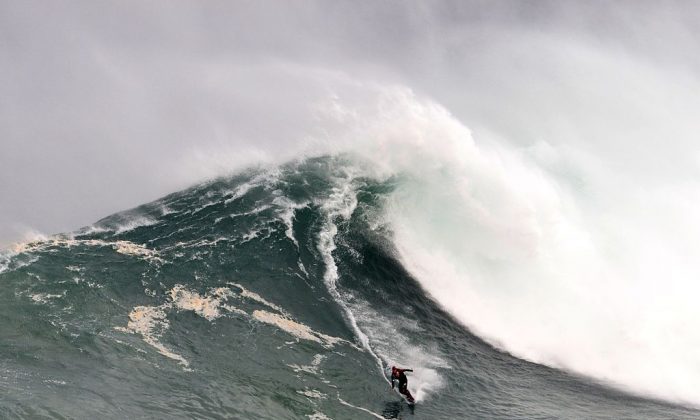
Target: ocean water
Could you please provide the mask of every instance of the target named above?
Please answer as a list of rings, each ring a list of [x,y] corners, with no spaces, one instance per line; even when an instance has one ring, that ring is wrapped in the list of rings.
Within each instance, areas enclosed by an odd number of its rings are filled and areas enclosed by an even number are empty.
[[[426,183],[400,171],[378,175],[365,169],[362,159],[343,154],[299,160],[275,167],[254,168],[220,178],[103,219],[76,232],[37,238],[0,253],[0,418],[116,418],[356,419],[367,418],[439,419],[700,419],[692,404],[669,403],[627,384],[624,374],[602,377],[567,362],[563,353],[560,364],[519,351],[495,328],[461,316],[462,312],[490,313],[471,304],[458,283],[431,288],[442,279],[425,276],[425,254],[409,246],[428,227],[406,221],[422,220],[412,209],[451,202],[450,190],[438,191],[436,182]],[[393,364],[414,369],[408,384],[418,403],[412,408],[390,389],[385,369]],[[442,217],[430,221],[432,232],[452,231],[450,246],[458,249],[472,240],[446,208]],[[492,311],[518,311],[505,305]]]

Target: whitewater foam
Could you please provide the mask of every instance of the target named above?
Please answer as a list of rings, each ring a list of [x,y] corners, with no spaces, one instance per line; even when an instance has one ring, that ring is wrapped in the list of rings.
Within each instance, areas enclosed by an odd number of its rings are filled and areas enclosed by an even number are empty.
[[[176,361],[186,368],[189,366],[189,362],[182,356],[170,350],[164,345],[159,340],[160,335],[169,328],[169,322],[165,310],[168,306],[140,306],[134,308],[129,314],[129,320],[126,328],[116,327],[117,330],[133,333],[140,334],[145,342],[155,348],[160,354]]]
[[[238,213],[233,213],[226,216],[219,217],[215,218],[214,223],[217,224],[226,219],[234,219],[239,217],[244,216],[254,215],[262,212],[270,208],[270,205],[262,205],[257,207],[252,210],[244,212]]]
[[[11,257],[8,252],[0,251],[0,274],[1,274],[9,269],[9,265],[11,261]]]
[[[320,354],[316,354],[309,365],[300,365],[292,364],[286,365],[292,368],[295,373],[303,372],[315,375],[318,375],[320,372],[320,365],[326,356]]]
[[[222,310],[251,318],[263,323],[275,326],[298,339],[316,342],[326,348],[330,348],[340,343],[354,346],[345,340],[316,331],[304,324],[293,320],[282,308],[269,302],[256,293],[250,291],[241,285],[233,282],[229,283],[241,290],[239,294],[234,293],[231,289],[224,287],[211,288],[203,295],[188,289],[184,285],[177,284],[166,293],[170,300],[158,306],[137,306],[128,314],[129,320],[126,327],[114,327],[119,331],[141,335],[146,343],[155,348],[160,354],[177,361],[186,368],[191,364],[182,356],[169,349],[160,342],[160,338],[165,331],[169,329],[170,323],[166,317],[171,310],[190,311],[209,321],[213,321],[223,316]],[[252,300],[280,313],[275,313],[264,310],[253,310],[251,314],[244,310],[229,304],[228,299],[235,298]],[[315,369],[323,358],[315,358],[311,368]],[[51,298],[52,296],[37,295],[37,299]]]
[[[349,407],[362,411],[376,418],[383,419],[384,419],[384,416],[382,416],[366,408],[352,404],[348,402],[341,398],[339,394],[337,396],[338,401],[342,404]]]
[[[234,286],[240,290],[240,296],[254,301],[262,304],[267,307],[287,316],[287,313],[280,307],[268,301],[258,294],[249,290],[240,284],[233,282],[227,282],[228,285]]]
[[[39,293],[28,295],[34,302],[42,304],[46,304],[55,299],[58,299],[64,297],[67,291],[63,291],[63,292],[59,294],[43,293]]]
[[[182,310],[192,311],[204,318],[211,321],[221,316],[220,309],[222,302],[231,295],[231,291],[226,288],[217,288],[210,291],[204,296],[199,295],[198,293],[187,290],[183,285],[177,285],[170,290],[169,294],[175,308]]]
[[[296,392],[301,395],[303,395],[311,399],[323,399],[327,398],[327,395],[315,389],[306,389],[302,391],[298,390]]]
[[[320,204],[326,216],[325,227],[319,232],[318,247],[326,268],[323,279],[330,294],[343,309],[351,327],[364,348],[370,352],[376,359],[380,370],[382,369],[380,360],[372,350],[366,335],[358,326],[353,313],[349,309],[345,300],[337,288],[338,270],[332,253],[336,248],[335,240],[338,230],[335,219],[339,217],[346,220],[351,216],[357,205],[356,193],[353,184],[353,176],[348,173],[346,177],[337,179],[337,184],[327,199]]]
[[[700,310],[694,300],[700,268],[696,244],[700,231],[698,186],[685,180],[679,185],[638,186],[632,178],[618,179],[614,170],[603,168],[587,154],[570,157],[577,150],[552,148],[546,153],[550,162],[558,154],[567,154],[558,160],[574,166],[578,177],[590,182],[584,191],[538,164],[527,152],[488,139],[476,144],[470,132],[443,107],[415,96],[409,89],[382,89],[375,103],[342,103],[334,98],[334,107],[324,117],[335,123],[333,132],[357,159],[356,171],[381,181],[398,174],[400,182],[383,207],[400,260],[421,285],[442,306],[467,327],[496,346],[524,359],[574,371],[639,394],[700,405],[700,356],[692,350],[700,346]],[[330,211],[327,229],[321,234],[319,246],[328,268],[324,279],[333,292],[338,275],[331,258],[336,230],[331,218],[340,216]],[[333,203],[328,206],[346,210],[351,207]]]
[[[278,196],[273,200],[273,204],[278,207],[278,215],[286,227],[285,234],[293,243],[298,250],[299,246],[298,242],[294,236],[293,229],[293,223],[295,212],[298,210],[308,206],[308,202],[297,203],[283,196]]]
[[[221,316],[220,308],[232,311],[239,311],[234,307],[227,305],[222,307],[222,303],[230,296],[230,291],[225,288],[216,288],[211,290],[204,295],[188,290],[182,285],[176,285],[167,293],[171,300],[158,306],[137,306],[129,314],[129,320],[126,328],[116,327],[118,331],[140,334],[146,343],[150,345],[163,355],[177,361],[187,369],[190,363],[182,356],[169,349],[159,341],[159,337],[168,329],[170,324],[167,318],[167,313],[172,309],[189,311],[193,312],[209,321],[213,321]]]
[[[151,226],[159,223],[158,219],[145,215],[140,216],[126,216],[115,222],[113,221],[107,224],[96,226],[96,229],[103,229],[106,231],[112,231],[116,235],[131,231],[137,228]]]
[[[262,186],[266,188],[274,184],[281,174],[277,168],[270,168],[256,175],[250,180],[237,186],[231,191],[227,191],[223,194],[227,197],[224,201],[224,204],[228,204],[242,197],[252,189]]]
[[[111,247],[120,254],[139,257],[145,260],[162,263],[164,262],[156,250],[150,249],[143,245],[124,240],[114,241],[107,241],[95,239],[76,239],[69,236],[65,237],[59,236],[26,242],[14,244],[11,249],[12,254],[21,254],[42,251],[52,247],[65,247],[69,248],[79,246]]]
[[[349,305],[357,320],[358,325],[367,335],[373,349],[386,364],[384,374],[390,377],[390,367],[395,366],[414,369],[410,376],[410,389],[416,401],[422,401],[435,394],[446,384],[437,369],[450,369],[449,365],[437,348],[427,346],[423,343],[413,343],[409,336],[421,331],[419,326],[414,322],[381,314],[360,300],[354,299]]]
[[[255,310],[252,314],[255,319],[262,322],[273,325],[300,339],[317,342],[327,348],[332,347],[338,343],[347,341],[340,338],[331,336],[321,333],[315,331],[305,324],[300,323],[281,315],[262,310]]]
[[[135,256],[140,257],[148,261],[155,261],[161,263],[165,262],[164,261],[156,250],[150,249],[141,244],[137,244],[132,242],[121,240],[123,241],[117,241],[113,243],[104,243],[110,245],[119,253],[126,255]]]
[[[324,274],[324,281],[329,292],[343,309],[346,317],[362,346],[376,361],[378,371],[383,379],[389,382],[384,371],[387,358],[377,352],[376,343],[367,335],[370,334],[385,338],[387,324],[373,330],[374,325],[361,321],[377,314],[366,316],[367,310],[362,311],[363,305],[356,300],[352,303],[348,296],[341,293],[338,289],[338,283],[339,278],[338,269],[333,256],[333,252],[336,248],[335,240],[338,230],[335,219],[347,220],[351,217],[357,207],[357,201],[354,170],[350,170],[336,180],[337,184],[333,187],[330,196],[320,205],[326,216],[325,227],[319,233],[318,248],[326,267]],[[425,390],[440,387],[440,379],[434,370],[427,367],[421,378],[431,376],[431,383],[422,382],[418,396],[423,397]],[[403,343],[410,352],[407,356],[407,360],[415,363],[416,349],[407,342]]]

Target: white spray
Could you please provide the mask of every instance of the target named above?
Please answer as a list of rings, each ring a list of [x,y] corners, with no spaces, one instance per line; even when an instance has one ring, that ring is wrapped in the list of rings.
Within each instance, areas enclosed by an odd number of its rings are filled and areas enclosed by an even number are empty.
[[[536,147],[516,149],[495,143],[475,143],[469,131],[442,107],[414,96],[407,88],[379,89],[375,103],[352,103],[341,113],[337,97],[328,118],[335,118],[339,138],[353,137],[351,152],[359,156],[370,176],[403,175],[403,181],[384,208],[402,261],[430,295],[460,321],[493,344],[528,360],[578,372],[633,392],[691,403],[700,403],[700,357],[695,350],[700,344],[700,310],[694,301],[698,287],[695,280],[700,276],[699,247],[688,247],[697,241],[700,188],[694,183],[618,191],[618,202],[606,202],[610,197],[597,192],[597,176],[606,172],[572,152],[541,144]],[[575,190],[565,178],[545,169],[544,158],[572,166],[585,181],[588,191]],[[671,220],[664,216],[665,203],[679,204]]]

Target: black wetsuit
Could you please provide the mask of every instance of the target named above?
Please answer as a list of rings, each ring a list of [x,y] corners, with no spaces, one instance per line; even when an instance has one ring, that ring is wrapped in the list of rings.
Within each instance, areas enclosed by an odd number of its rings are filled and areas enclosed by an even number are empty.
[[[404,372],[412,372],[412,369],[397,369],[396,373],[392,373],[392,389],[394,386],[394,381],[397,380],[399,381],[399,392],[405,396],[409,402],[413,402],[414,399],[410,393],[407,388],[407,378]]]

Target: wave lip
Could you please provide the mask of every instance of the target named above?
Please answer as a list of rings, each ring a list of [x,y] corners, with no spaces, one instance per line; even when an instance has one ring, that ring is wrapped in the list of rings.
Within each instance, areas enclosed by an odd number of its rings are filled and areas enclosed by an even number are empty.
[[[381,180],[396,176],[400,181],[383,205],[400,260],[433,298],[463,324],[494,345],[524,359],[578,373],[632,393],[700,406],[700,353],[693,351],[700,343],[700,309],[692,302],[695,280],[700,273],[700,254],[691,259],[674,256],[677,238],[665,231],[667,223],[635,207],[639,200],[634,194],[618,193],[614,205],[600,202],[612,197],[577,190],[525,150],[497,142],[475,141],[470,131],[441,107],[401,89],[379,93],[378,105],[352,104],[342,115],[353,115],[351,134],[363,140],[351,150],[361,175]],[[589,167],[579,160],[581,176],[590,176],[590,188],[597,188],[597,166]],[[567,160],[563,150],[551,149],[549,159]],[[698,223],[689,211],[680,219],[692,228]],[[646,200],[668,199],[675,203],[679,198],[653,194]]]

